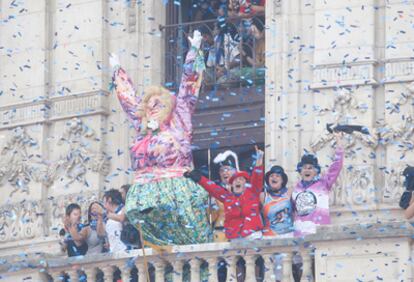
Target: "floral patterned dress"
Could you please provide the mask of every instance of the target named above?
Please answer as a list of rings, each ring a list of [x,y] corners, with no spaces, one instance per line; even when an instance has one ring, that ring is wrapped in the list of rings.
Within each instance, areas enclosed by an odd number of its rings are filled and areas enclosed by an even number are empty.
[[[184,177],[182,173],[193,168],[191,148],[192,136],[192,127],[191,118],[194,111],[200,88],[204,64],[202,54],[199,50],[192,48],[187,55],[183,71],[180,87],[177,95],[171,97],[176,101],[168,119],[155,130],[143,130],[142,119],[138,113],[144,106],[142,102],[143,95],[137,95],[130,78],[122,68],[116,70],[113,77],[113,86],[123,109],[137,132],[137,136],[130,149],[132,166],[135,171],[135,183],[130,189],[127,195],[125,208],[127,217],[132,223],[136,223],[141,219],[144,239],[152,243],[160,245],[171,244],[191,244],[208,242],[211,238],[211,230],[208,224],[207,208],[208,202],[208,195],[204,190],[192,181]]]

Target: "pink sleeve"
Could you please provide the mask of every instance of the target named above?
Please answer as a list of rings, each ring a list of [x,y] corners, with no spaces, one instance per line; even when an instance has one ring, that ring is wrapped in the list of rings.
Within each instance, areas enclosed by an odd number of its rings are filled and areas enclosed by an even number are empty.
[[[335,158],[333,162],[330,166],[328,170],[324,176],[323,174],[322,181],[325,183],[328,190],[332,190],[331,189],[333,185],[336,181],[342,168],[343,164],[344,152],[343,148],[337,148],[335,152]]]
[[[136,96],[136,91],[133,84],[131,80],[123,69],[119,67],[114,73],[112,79],[112,84],[114,88],[119,101],[122,107],[128,118],[133,125],[136,130],[140,132],[141,118],[136,115],[139,105],[141,101],[141,96]]]
[[[252,172],[251,181],[252,188],[254,193],[259,194],[263,191],[263,185],[264,171],[264,167],[262,166],[255,166]]]
[[[204,67],[204,59],[202,55],[201,51],[191,48],[187,54],[185,63],[183,67],[183,71],[179,90],[177,95],[176,106],[175,111],[176,125],[180,127],[185,131],[191,133],[192,131],[191,117],[195,109],[196,104],[198,97],[201,85],[202,75]]]

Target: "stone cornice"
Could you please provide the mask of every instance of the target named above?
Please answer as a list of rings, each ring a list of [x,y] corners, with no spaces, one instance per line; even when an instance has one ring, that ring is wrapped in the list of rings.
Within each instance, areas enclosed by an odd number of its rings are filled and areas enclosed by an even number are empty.
[[[34,101],[21,102],[0,107],[0,129],[4,129],[13,127],[26,125],[76,117],[96,114],[109,115],[107,96],[108,96],[108,92],[100,90],[91,92],[53,97],[45,99]]]

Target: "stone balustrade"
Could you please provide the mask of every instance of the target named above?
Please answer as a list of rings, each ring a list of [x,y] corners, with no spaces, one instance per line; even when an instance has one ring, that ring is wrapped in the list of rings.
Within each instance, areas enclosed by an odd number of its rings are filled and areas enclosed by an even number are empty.
[[[303,262],[303,272],[301,281],[331,281],[334,277],[341,281],[340,277],[366,277],[368,281],[371,276],[381,277],[386,281],[396,281],[397,278],[406,281],[412,280],[411,249],[411,238],[414,234],[414,230],[408,222],[392,222],[394,223],[361,224],[338,226],[329,226],[319,229],[318,234],[309,236],[304,239],[265,239],[252,241],[238,240],[226,243],[213,243],[196,245],[174,246],[168,251],[161,252],[146,247],[144,258],[142,250],[87,256],[76,258],[65,258],[38,253],[1,258],[0,277],[5,281],[112,281],[116,277],[125,281],[218,281],[218,268],[222,272],[226,268],[227,276],[226,281],[275,281],[275,269],[278,269],[283,281],[293,281],[293,257],[300,255]],[[389,264],[389,268],[378,269],[378,264]],[[238,261],[243,259],[243,267]],[[277,260],[275,254],[281,254]]]

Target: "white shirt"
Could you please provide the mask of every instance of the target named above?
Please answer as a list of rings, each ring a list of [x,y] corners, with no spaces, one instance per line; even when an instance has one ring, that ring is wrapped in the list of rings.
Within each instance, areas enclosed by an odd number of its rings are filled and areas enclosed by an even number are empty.
[[[106,231],[109,243],[110,251],[111,252],[115,252],[124,251],[126,248],[125,244],[121,241],[121,239],[122,223],[111,219],[108,219],[105,226]],[[122,208],[121,210],[116,214],[120,214],[122,212]]]

